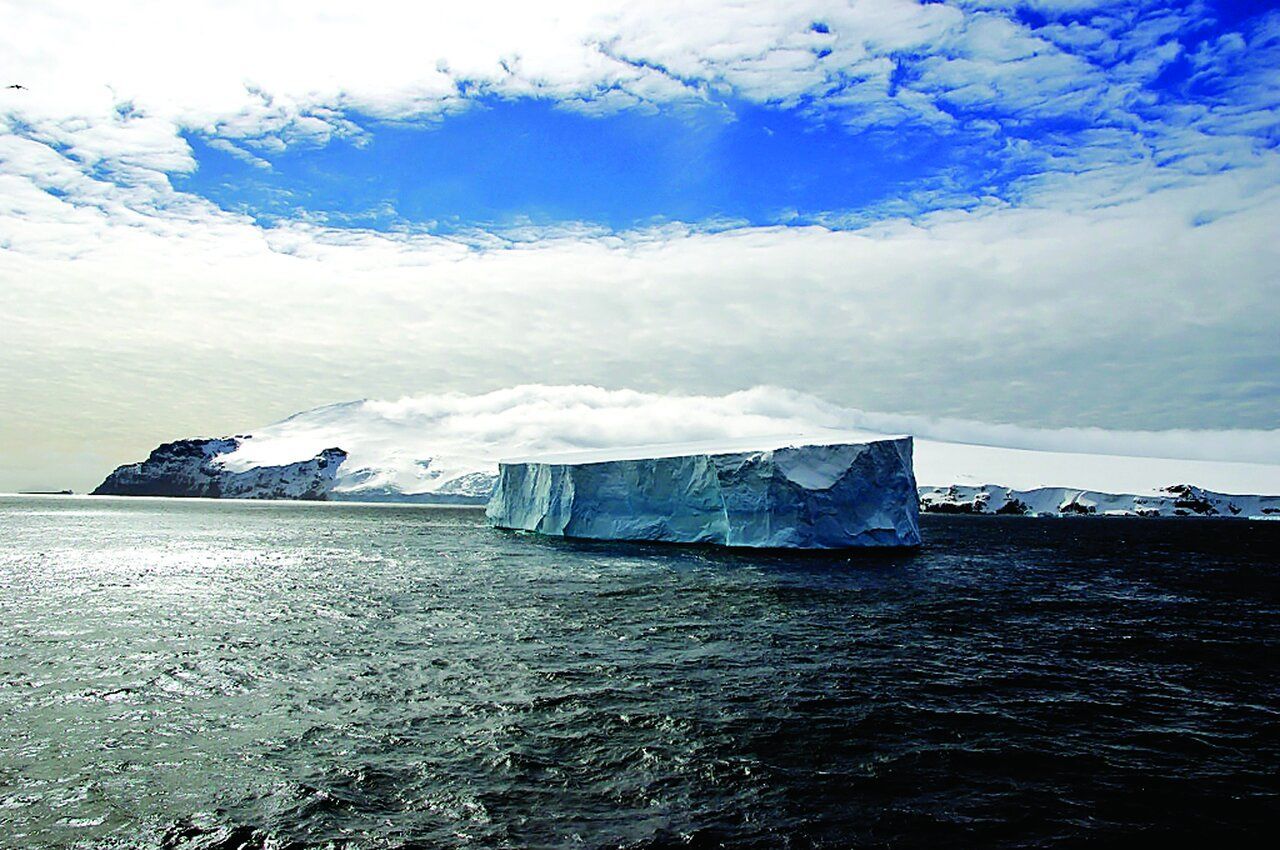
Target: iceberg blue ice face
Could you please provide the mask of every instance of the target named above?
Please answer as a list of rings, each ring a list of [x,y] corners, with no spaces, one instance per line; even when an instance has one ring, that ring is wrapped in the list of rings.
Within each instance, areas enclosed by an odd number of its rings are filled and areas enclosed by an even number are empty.
[[[486,513],[495,527],[588,539],[707,543],[738,547],[816,549],[919,546],[918,503],[910,437],[862,443],[793,446],[757,451],[634,457],[635,452],[619,452],[627,458],[574,463],[548,458],[500,464],[498,481]]]

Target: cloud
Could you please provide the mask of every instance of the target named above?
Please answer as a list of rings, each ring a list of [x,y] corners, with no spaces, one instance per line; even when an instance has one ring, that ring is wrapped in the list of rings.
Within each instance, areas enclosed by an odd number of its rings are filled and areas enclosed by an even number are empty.
[[[1275,268],[1280,268],[1280,245],[1269,236],[1280,213],[1280,179],[1224,171],[1193,187],[1173,187],[1101,209],[994,206],[909,219],[888,219],[852,232],[811,226],[704,230],[686,225],[621,233],[572,227],[513,242],[491,233],[482,244],[419,233],[388,233],[288,222],[266,229],[195,199],[142,213],[120,187],[103,189],[98,206],[75,205],[34,185],[84,180],[19,144],[11,152],[34,177],[7,183],[0,273],[5,295],[5,346],[0,351],[1,443],[80,451],[87,440],[112,457],[134,457],[174,435],[229,432],[334,398],[453,390],[472,392],[530,382],[579,382],[656,392],[719,393],[764,383],[791,387],[848,406],[1025,425],[1064,426],[1077,423],[1127,429],[1267,427],[1277,421]]]
[[[721,3],[710,0],[557,3],[553,6],[480,0],[456,8],[432,4],[318,2],[302,17],[286,5],[241,2],[187,3],[179,9],[144,4],[127,17],[111,7],[44,0],[15,4],[0,45],[32,86],[5,104],[33,127],[72,116],[96,125],[124,103],[171,126],[170,139],[184,130],[264,145],[325,144],[331,137],[361,135],[348,112],[386,120],[434,120],[479,96],[547,98],[581,108],[604,110],[723,98],[784,105],[806,102],[862,127],[917,121],[936,126],[940,109],[985,110],[1013,117],[1074,114],[1116,120],[1133,116],[1122,60],[1142,61],[1148,80],[1179,53],[1175,36],[1195,39],[1198,7],[1150,8],[1057,2],[1026,4],[1041,12],[1072,12],[1073,20],[1035,26],[1013,14],[1013,4],[941,4],[896,0]],[[1200,71],[1230,80],[1235,65],[1203,61]]]
[[[994,163],[986,185],[976,187],[972,176],[950,192],[906,190],[921,213],[939,204],[966,207],[983,194],[1022,204],[1052,177],[1114,171],[1116,157],[1146,153],[1159,168],[1159,176],[1132,171],[1130,185],[1146,189],[1224,168],[1253,167],[1261,154],[1275,155],[1280,13],[1263,14],[1230,31],[1217,32],[1196,3],[971,2],[958,5],[895,0],[721,3],[702,0],[555,4],[553,9],[523,3],[477,2],[463,6],[319,3],[302,19],[286,5],[233,3],[140,6],[137,15],[51,0],[16,4],[0,46],[30,87],[0,100],[4,132],[44,144],[94,181],[151,186],[158,197],[145,203],[166,208],[169,175],[191,173],[198,166],[187,139],[195,136],[260,168],[289,147],[326,145],[337,139],[367,145],[377,122],[439,122],[488,98],[540,98],[591,115],[716,103],[731,117],[735,103],[765,104],[843,126],[852,133],[921,128]],[[1183,82],[1160,82],[1162,74],[1181,61],[1192,69]],[[858,210],[829,210],[825,221],[864,221]],[[1037,25],[1020,8],[1048,17]]]
[[[915,435],[920,439],[1041,451],[1280,464],[1280,430],[1216,430],[1188,429],[1133,431],[1080,428],[1044,429],[977,421],[872,412],[834,404],[807,393],[764,386],[717,396],[645,393],[588,386],[525,385],[478,395],[450,394],[402,398],[395,401],[367,400],[306,413],[254,432],[262,436],[287,433],[290,422],[347,421],[354,408],[371,422],[385,422],[395,429],[421,433],[424,446],[434,439],[456,438],[460,445],[497,446],[496,454],[555,451],[811,433],[832,430]]]
[[[314,3],[303,16],[287,4],[141,4],[131,16],[99,3],[11,3],[0,39],[9,72],[28,91],[0,93],[0,273],[5,345],[0,350],[0,444],[69,457],[91,439],[110,457],[132,457],[173,434],[229,431],[334,398],[571,382],[709,394],[763,384],[788,386],[851,406],[1051,427],[1085,422],[1115,428],[1266,427],[1280,419],[1274,223],[1280,216],[1280,165],[1276,151],[1278,14],[1261,15],[1226,33],[1196,23],[1199,6],[1070,3],[710,2],[412,5]],[[543,99],[587,112],[753,102],[898,143],[900,127],[923,128],[942,143],[996,150],[997,173],[966,179],[947,173],[873,209],[829,210],[819,225],[743,228],[724,222],[686,222],[614,233],[590,221],[434,236],[417,226],[382,233],[306,215],[265,226],[174,188],[171,178],[198,168],[189,137],[258,162],[295,146],[369,142],[377,121],[441,121],[486,97]],[[17,482],[12,448],[0,463],[0,480]]]
[[[350,454],[337,479],[340,490],[354,485],[413,493],[449,488],[452,480],[478,472],[492,474],[499,459],[654,444],[667,452],[761,448],[804,440],[857,441],[906,432],[916,437],[917,476],[926,484],[999,483],[1011,486],[1077,486],[1139,492],[1186,480],[1231,491],[1274,492],[1280,485],[1280,431],[1194,431],[1116,432],[1093,429],[1050,430],[874,413],[832,404],[813,396],[768,386],[721,395],[660,394],[586,386],[525,385],[477,395],[449,393],[382,401],[366,400],[325,406],[252,431],[253,437],[221,461],[235,471],[307,460],[327,447],[340,446]],[[1185,460],[1141,461],[1155,457]],[[1073,457],[1062,452],[1104,457]]]
[[[271,170],[272,166],[269,162],[236,145],[227,139],[215,138],[208,141],[209,146],[228,154],[252,166],[265,170]]]

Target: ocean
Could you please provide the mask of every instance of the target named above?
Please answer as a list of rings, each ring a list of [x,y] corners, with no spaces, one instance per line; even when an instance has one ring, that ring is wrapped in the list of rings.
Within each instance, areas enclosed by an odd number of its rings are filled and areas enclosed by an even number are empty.
[[[475,509],[126,499],[0,497],[0,846],[19,848],[280,848],[1041,847],[1151,840],[1262,844],[1280,813],[1280,522],[924,516],[920,552],[855,556],[759,555],[694,548],[559,541],[491,530]]]

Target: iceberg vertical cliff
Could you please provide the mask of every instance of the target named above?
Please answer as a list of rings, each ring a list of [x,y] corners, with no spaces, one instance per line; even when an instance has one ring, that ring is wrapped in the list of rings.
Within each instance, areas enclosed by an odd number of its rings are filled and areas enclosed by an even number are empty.
[[[697,452],[674,454],[640,449],[615,452],[615,456],[577,455],[503,462],[487,514],[494,526],[560,536],[593,539],[707,543],[738,547],[824,549],[919,545],[918,505],[910,436],[863,443],[796,446],[724,453]]]

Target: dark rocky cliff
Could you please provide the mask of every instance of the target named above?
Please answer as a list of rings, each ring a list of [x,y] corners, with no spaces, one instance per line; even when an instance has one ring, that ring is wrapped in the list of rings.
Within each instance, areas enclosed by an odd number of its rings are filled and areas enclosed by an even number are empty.
[[[348,455],[343,449],[334,447],[324,450],[311,459],[281,466],[258,467],[239,472],[225,469],[219,459],[236,450],[241,444],[240,438],[183,439],[160,445],[142,462],[120,466],[93,491],[94,495],[158,496],[183,497],[324,500],[329,498],[338,468]]]

